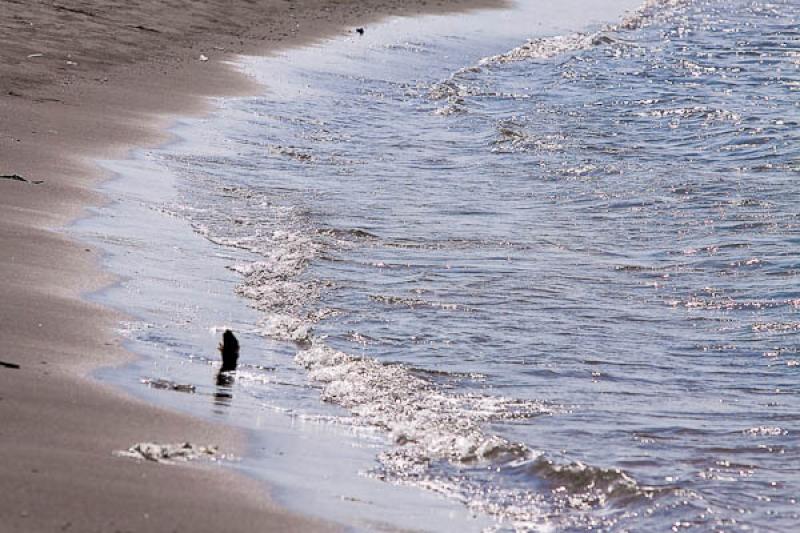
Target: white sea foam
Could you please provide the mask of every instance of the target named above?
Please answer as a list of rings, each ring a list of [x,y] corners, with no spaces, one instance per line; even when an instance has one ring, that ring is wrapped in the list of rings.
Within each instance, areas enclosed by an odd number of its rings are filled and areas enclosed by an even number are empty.
[[[474,394],[459,394],[447,393],[425,380],[414,375],[402,365],[386,365],[369,358],[359,358],[333,349],[316,340],[309,348],[300,350],[294,360],[308,370],[310,379],[323,384],[321,399],[348,408],[360,422],[384,428],[389,432],[395,443],[404,445],[400,454],[408,459],[426,460],[443,458],[456,461],[480,460],[501,450],[517,450],[522,452],[523,448],[494,435],[484,433],[481,426],[488,421],[529,417],[549,412],[551,408],[542,403]]]
[[[756,427],[749,428],[743,431],[744,434],[750,436],[783,436],[788,435],[788,431],[780,427],[774,426],[760,426]]]
[[[260,333],[265,336],[281,340],[286,340],[300,343],[309,342],[312,330],[312,326],[309,322],[287,314],[274,313],[268,315],[259,322]]]
[[[429,97],[434,100],[446,99],[451,105],[438,109],[437,114],[447,115],[451,112],[441,111],[457,105],[458,112],[464,112],[463,98],[486,93],[486,89],[473,79],[484,69],[518,61],[547,60],[566,54],[603,46],[627,45],[621,34],[626,31],[633,31],[649,25],[656,21],[673,17],[683,8],[689,5],[693,0],[647,0],[645,3],[618,23],[606,25],[594,32],[575,32],[570,34],[532,39],[504,53],[483,58],[475,65],[459,69],[446,80],[432,85],[429,89]]]
[[[308,371],[308,379],[321,386],[321,400],[346,408],[351,417],[337,419],[356,427],[379,428],[385,432],[395,445],[378,455],[378,467],[368,474],[393,483],[414,484],[452,496],[460,493],[466,504],[497,515],[524,521],[535,520],[541,510],[541,494],[509,492],[508,499],[517,497],[518,511],[493,503],[485,485],[478,483],[468,486],[462,481],[430,469],[439,462],[462,465],[535,459],[540,453],[487,431],[487,423],[533,417],[553,412],[555,408],[546,403],[473,393],[454,393],[421,376],[424,372],[397,364],[385,364],[375,359],[355,356],[332,348],[313,331],[316,321],[336,314],[326,309],[315,309],[323,282],[305,277],[306,265],[329,245],[336,246],[376,237],[362,232],[316,231],[291,210],[274,205],[257,193],[226,189],[224,206],[210,199],[207,204],[184,212],[198,232],[217,244],[252,252],[253,258],[239,257],[228,267],[243,277],[236,291],[264,314],[256,330],[264,336],[293,343],[299,348],[294,361]],[[426,306],[457,312],[470,311],[465,307],[417,298],[407,299],[376,295],[374,299],[387,305]],[[256,373],[243,381],[271,383],[271,377]]]

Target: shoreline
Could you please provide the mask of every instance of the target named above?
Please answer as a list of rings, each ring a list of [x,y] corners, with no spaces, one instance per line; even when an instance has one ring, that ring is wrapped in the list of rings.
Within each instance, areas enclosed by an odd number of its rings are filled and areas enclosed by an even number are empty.
[[[100,210],[99,219],[84,225],[115,251],[108,269],[121,275],[126,282],[102,294],[114,308],[129,310],[146,323],[143,329],[131,329],[131,349],[144,357],[124,369],[105,372],[102,379],[161,405],[213,420],[220,416],[240,427],[248,427],[249,420],[271,418],[246,403],[257,387],[264,394],[257,397],[272,405],[277,397],[284,397],[280,386],[246,387],[233,403],[213,410],[212,369],[203,355],[216,353],[207,332],[209,325],[231,324],[246,335],[242,340],[249,360],[268,369],[269,383],[299,385],[289,376],[298,374],[295,363],[289,374],[283,365],[292,360],[296,350],[266,347],[270,355],[256,353],[266,339],[257,337],[257,317],[243,319],[227,309],[245,307],[232,287],[242,281],[226,266],[260,260],[258,255],[250,258],[236,248],[229,249],[180,226],[171,215],[171,205],[192,207],[191,191],[222,189],[253,186],[260,192],[259,182],[241,178],[254,167],[272,187],[292,189],[290,176],[282,177],[284,165],[260,154],[276,144],[305,147],[301,138],[293,137],[293,129],[258,134],[272,129],[270,121],[301,124],[316,118],[323,124],[337,121],[314,94],[350,94],[344,86],[326,84],[328,73],[316,78],[313,72],[332,73],[344,80],[364,71],[364,63],[382,65],[382,58],[398,57],[396,46],[417,34],[426,36],[422,49],[443,51],[442,59],[429,55],[429,60],[406,55],[401,65],[389,60],[391,71],[377,67],[369,75],[380,80],[408,79],[410,72],[419,72],[422,80],[435,80],[481,56],[487,43],[493,51],[521,41],[520,36],[504,36],[501,43],[486,39],[470,45],[474,30],[483,26],[500,27],[492,18],[509,16],[503,11],[431,18],[391,19],[375,27],[364,39],[347,35],[262,58],[241,58],[245,71],[269,82],[270,90],[255,98],[222,99],[220,108],[204,118],[180,120],[173,129],[176,141],[152,150],[140,150],[127,160],[103,162],[120,178],[103,184],[118,205]],[[342,472],[344,461],[361,459],[360,465],[372,464],[376,456],[346,457],[337,448],[305,447],[274,422],[260,423],[248,442],[257,443],[237,467],[266,482],[281,505],[298,512],[353,525],[352,515],[363,516],[357,506],[386,510],[385,488],[362,493],[357,483],[348,482],[350,472]],[[140,385],[140,379],[153,377],[198,387],[194,395],[152,391]],[[448,21],[463,34],[459,51],[435,44],[450,34]],[[161,176],[175,176],[180,183],[174,205],[170,187],[160,187]],[[321,460],[308,476],[309,458],[336,457],[337,470]],[[304,400],[319,401],[312,392],[313,399],[292,397],[292,406],[310,407]],[[337,479],[337,488],[324,496],[328,478]],[[129,248],[137,259],[136,266],[124,264]],[[231,313],[232,320],[219,320],[220,312]],[[165,276],[164,261],[177,277]],[[140,192],[130,184],[147,183]],[[394,508],[401,507],[394,495],[390,498]],[[324,187],[323,175],[312,181]],[[350,517],[339,510],[353,507]],[[317,472],[329,473],[321,479],[314,479]],[[211,205],[200,202],[200,212]],[[434,66],[435,72],[428,71],[427,62]],[[306,476],[289,477],[302,471]],[[438,35],[437,23],[445,33]],[[193,267],[203,263],[201,272]]]
[[[137,530],[251,531],[269,521],[269,529],[328,529],[332,526],[283,511],[268,503],[260,484],[228,469],[160,466],[117,458],[111,453],[144,440],[220,445],[223,453],[244,448],[243,433],[228,428],[221,439],[219,426],[147,404],[89,378],[90,371],[131,360],[115,331],[121,315],[87,299],[86,295],[112,283],[114,278],[101,270],[99,253],[68,236],[63,228],[83,215],[87,207],[107,201],[96,187],[109,176],[92,161],[119,156],[136,147],[151,146],[170,138],[165,128],[178,115],[202,115],[210,109],[207,97],[251,94],[257,85],[223,62],[234,53],[264,53],[331,35],[356,22],[360,24],[388,15],[441,12],[503,5],[497,2],[464,1],[394,5],[354,3],[318,6],[309,2],[289,5],[268,1],[271,12],[215,35],[198,22],[215,23],[211,13],[183,14],[187,35],[166,39],[174,46],[148,61],[131,60],[124,45],[112,51],[117,35],[96,20],[107,5],[76,9],[39,5],[30,8],[31,16],[12,12],[9,24],[43,26],[48,39],[45,45],[21,30],[6,31],[16,57],[2,65],[0,111],[5,126],[0,141],[0,175],[20,175],[29,182],[2,179],[0,226],[4,251],[0,264],[0,316],[5,350],[1,360],[20,367],[0,367],[0,440],[5,456],[0,485],[6,496],[0,508],[0,522],[15,530],[105,530],[111,528]],[[129,9],[145,20],[170,8],[142,1]],[[64,43],[93,44],[103,57],[68,53]],[[243,17],[250,5],[237,6],[227,18]],[[268,30],[281,35],[267,43]],[[254,30],[267,17],[273,24]],[[209,0],[201,6],[213,10],[215,2]],[[48,68],[61,73],[47,77]],[[217,50],[223,42],[231,49]],[[201,62],[200,53],[211,58]]]

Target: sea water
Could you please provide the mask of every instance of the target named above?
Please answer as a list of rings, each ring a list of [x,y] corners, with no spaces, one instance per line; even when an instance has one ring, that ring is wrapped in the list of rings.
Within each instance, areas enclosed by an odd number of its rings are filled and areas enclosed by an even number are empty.
[[[105,244],[110,268],[126,277],[101,299],[133,313],[125,329],[132,349],[149,356],[129,369],[100,376],[158,402],[247,428],[255,445],[239,467],[272,483],[281,503],[362,529],[405,527],[414,529],[791,531],[799,526],[800,353],[800,132],[800,4],[793,0],[651,0],[647,2],[529,2],[505,10],[455,16],[392,20],[353,34],[266,58],[242,59],[242,67],[266,85],[260,97],[223,101],[219,113],[177,128],[181,141],[126,162],[107,163],[122,177],[108,186],[116,202],[83,230]],[[243,364],[234,383],[219,387],[213,381],[214,344],[226,326],[241,334]],[[196,395],[148,389],[139,381],[152,378],[195,384]]]

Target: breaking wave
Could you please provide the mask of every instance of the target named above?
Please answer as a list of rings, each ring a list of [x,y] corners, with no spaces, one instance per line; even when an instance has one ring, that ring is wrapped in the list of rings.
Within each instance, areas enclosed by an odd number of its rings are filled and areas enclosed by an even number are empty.
[[[681,10],[691,4],[693,0],[647,0],[644,4],[618,23],[606,25],[594,32],[588,33],[581,32],[533,39],[504,53],[483,58],[475,65],[463,68],[455,72],[447,79],[431,86],[428,95],[432,100],[447,100],[448,105],[435,111],[438,115],[448,115],[465,111],[463,98],[470,96],[488,96],[525,97],[520,95],[501,95],[491,92],[473,82],[474,76],[486,69],[517,61],[548,60],[562,55],[603,46],[631,46],[624,38],[624,33],[640,29],[659,21],[675,18]]]
[[[544,402],[473,393],[457,393],[439,385],[433,375],[423,369],[352,355],[328,346],[325,337],[314,332],[318,321],[336,315],[335,311],[314,308],[329,282],[307,278],[306,266],[329,249],[358,242],[370,244],[380,238],[363,230],[314,229],[299,207],[277,203],[269,192],[218,186],[206,199],[195,195],[191,208],[178,203],[168,210],[189,220],[195,231],[218,245],[245,250],[255,255],[255,261],[236,261],[228,267],[242,277],[236,291],[264,314],[258,325],[260,335],[297,345],[295,362],[308,371],[308,380],[320,388],[321,400],[347,409],[351,417],[338,422],[377,428],[385,431],[393,445],[377,456],[377,466],[366,474],[391,483],[415,485],[463,501],[466,505],[521,527],[553,520],[559,508],[587,509],[608,504],[618,497],[650,494],[623,472],[599,469],[581,464],[556,464],[543,453],[485,430],[491,423],[507,423],[565,411],[565,408]],[[427,307],[453,311],[470,311],[468,307],[423,299],[376,295],[369,298],[386,306]],[[523,480],[519,487],[503,489],[502,494],[482,477],[486,465],[491,465]],[[471,476],[456,476],[448,465],[473,471]],[[453,375],[453,380],[473,378]]]

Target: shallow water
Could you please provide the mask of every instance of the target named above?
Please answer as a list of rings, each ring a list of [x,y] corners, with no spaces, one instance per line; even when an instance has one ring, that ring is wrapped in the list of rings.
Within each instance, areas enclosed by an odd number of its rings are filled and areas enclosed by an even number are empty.
[[[579,16],[564,6],[564,22],[536,31],[502,13],[462,17],[463,26],[445,27],[439,19],[381,24],[381,34],[247,62],[247,69],[268,82],[267,96],[227,102],[220,115],[181,130],[184,142],[147,156],[154,170],[175,175],[175,197],[152,204],[208,239],[185,268],[199,270],[185,298],[195,306],[190,319],[173,309],[150,310],[129,330],[133,346],[174,352],[158,377],[199,381],[198,370],[179,370],[204,345],[203,371],[213,354],[213,335],[199,336],[204,327],[234,323],[258,356],[241,372],[223,416],[239,421],[255,412],[285,413],[333,430],[327,454],[339,440],[362,450],[348,461],[367,494],[397,485],[446,498],[425,500],[460,504],[473,522],[456,522],[448,503],[432,529],[446,528],[664,530],[793,530],[800,523],[796,495],[800,493],[798,388],[800,321],[798,91],[800,87],[800,5],[793,1],[663,0],[622,15],[634,2]],[[194,290],[201,284],[233,286],[254,311],[225,301],[226,316],[207,316],[210,302]],[[211,263],[225,266],[219,279],[202,280]],[[193,335],[177,324],[194,323]]]

